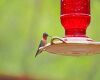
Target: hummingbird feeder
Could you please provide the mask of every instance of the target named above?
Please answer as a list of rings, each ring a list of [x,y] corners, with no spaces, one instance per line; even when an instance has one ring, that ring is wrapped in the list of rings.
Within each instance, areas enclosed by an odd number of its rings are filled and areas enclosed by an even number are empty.
[[[61,0],[61,13],[60,17],[61,23],[65,31],[65,37],[61,38],[57,38],[57,37],[51,39],[51,43],[49,43],[46,45],[42,47],[40,47],[40,50],[42,50],[52,53],[57,54],[70,55],[68,56],[73,55],[90,55],[100,53],[100,42],[96,42],[90,38],[86,36],[86,30],[89,25],[91,20],[90,7],[90,0]]]

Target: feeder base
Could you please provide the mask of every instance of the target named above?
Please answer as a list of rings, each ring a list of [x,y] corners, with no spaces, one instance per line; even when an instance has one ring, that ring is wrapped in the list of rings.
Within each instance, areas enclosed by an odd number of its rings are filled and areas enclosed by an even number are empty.
[[[58,54],[69,56],[75,56],[88,55],[92,55],[100,53],[100,42],[96,42],[91,39],[87,37],[74,37],[60,38],[56,37],[51,39],[51,43],[49,43],[45,46],[40,48],[42,50],[49,52],[49,53]]]

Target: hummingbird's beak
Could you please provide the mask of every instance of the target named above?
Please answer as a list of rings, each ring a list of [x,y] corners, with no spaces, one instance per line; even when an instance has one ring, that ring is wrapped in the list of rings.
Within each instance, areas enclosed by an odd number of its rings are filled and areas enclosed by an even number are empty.
[[[53,37],[51,36],[47,35],[49,36],[47,37]]]

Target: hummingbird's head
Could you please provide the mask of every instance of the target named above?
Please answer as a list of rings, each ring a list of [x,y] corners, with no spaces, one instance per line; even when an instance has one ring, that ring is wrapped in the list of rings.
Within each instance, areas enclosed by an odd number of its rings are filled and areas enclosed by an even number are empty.
[[[44,35],[42,36],[47,36],[48,38],[48,34],[46,32],[42,34]]]
[[[46,39],[48,38],[46,37],[50,36],[45,32],[44,34],[43,32],[43,38]]]

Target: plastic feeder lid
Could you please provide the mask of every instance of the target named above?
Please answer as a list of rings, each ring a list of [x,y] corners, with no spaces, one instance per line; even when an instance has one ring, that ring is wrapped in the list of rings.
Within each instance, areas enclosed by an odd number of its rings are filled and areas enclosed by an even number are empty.
[[[97,42],[93,41],[89,38],[79,38],[81,37],[77,38],[72,37],[68,38],[53,38],[51,39],[51,43],[49,43],[45,46],[40,48],[40,50],[46,51],[50,53],[57,54],[59,54],[69,56],[76,56],[87,55],[91,55],[100,53],[100,42]]]

